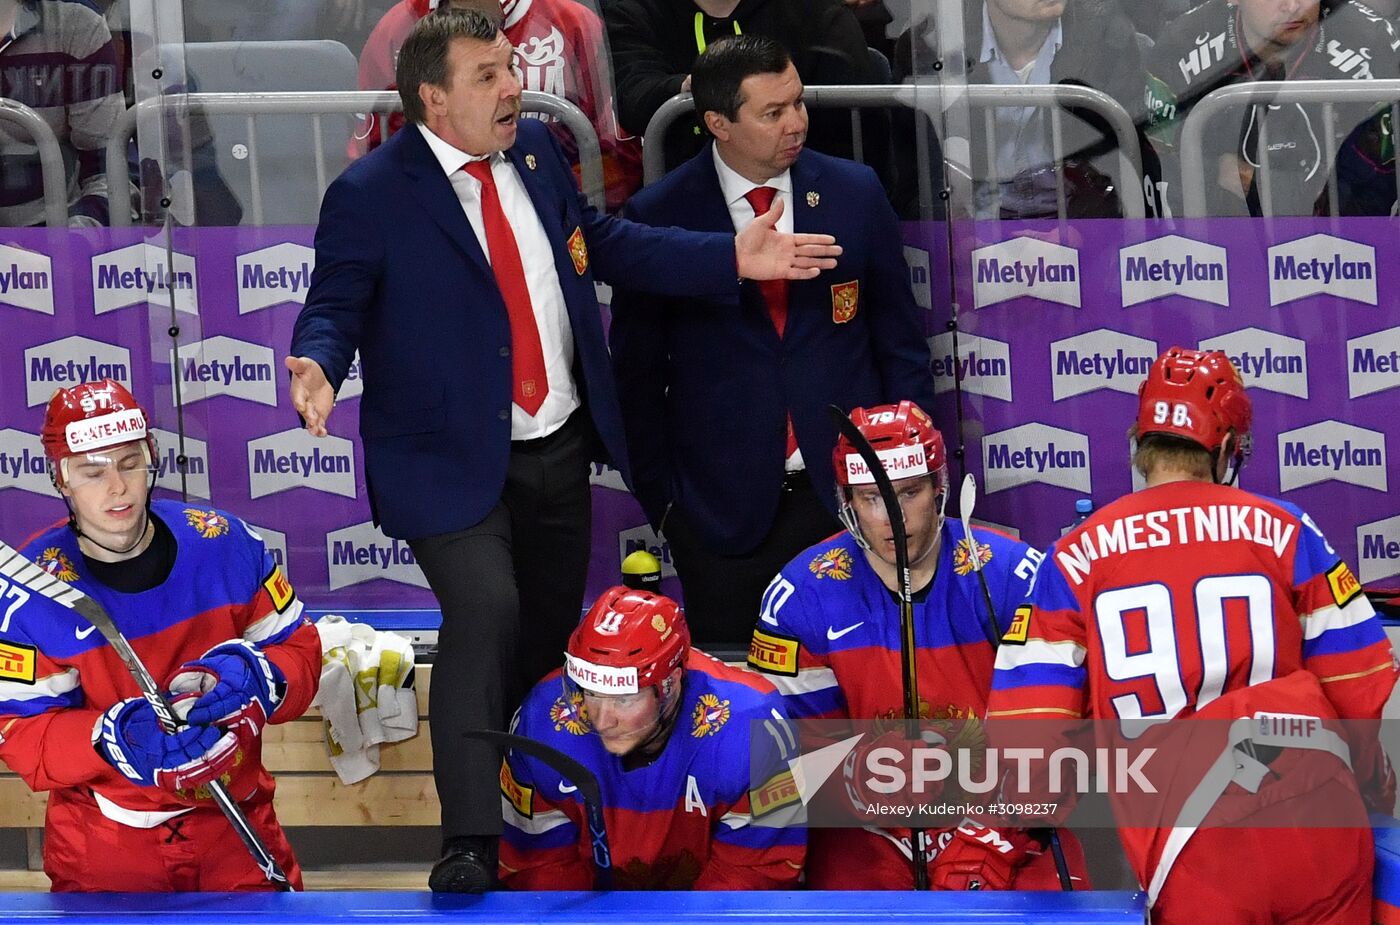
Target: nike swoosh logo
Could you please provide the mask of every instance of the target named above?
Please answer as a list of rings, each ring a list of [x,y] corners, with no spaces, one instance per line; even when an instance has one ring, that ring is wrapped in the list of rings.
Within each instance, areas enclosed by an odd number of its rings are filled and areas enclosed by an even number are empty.
[[[577,786],[567,785],[562,781],[558,784],[558,788],[561,794],[568,794],[577,791]]]
[[[844,628],[838,631],[832,627],[828,627],[827,632],[827,639],[831,641],[835,641],[859,627],[862,626],[864,621],[862,621]]]
[[[75,628],[75,635],[78,640],[84,640],[96,630],[96,627],[91,625],[86,628],[86,630]]]

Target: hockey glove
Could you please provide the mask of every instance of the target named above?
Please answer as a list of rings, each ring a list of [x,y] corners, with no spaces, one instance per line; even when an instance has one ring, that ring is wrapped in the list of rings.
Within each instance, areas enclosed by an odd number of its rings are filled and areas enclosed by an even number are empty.
[[[1022,829],[992,829],[966,819],[955,832],[953,839],[937,854],[932,871],[933,888],[937,890],[964,891],[1010,889],[1018,870],[1042,851],[1040,843]]]
[[[185,726],[173,734],[165,733],[153,708],[142,697],[119,700],[98,719],[93,732],[93,746],[107,762],[135,784],[142,786],[155,786],[171,792],[201,785],[217,778],[235,763],[238,744],[235,734],[204,725]]]
[[[188,714],[190,723],[212,725],[237,731],[241,737],[256,737],[273,714],[285,695],[286,681],[283,672],[253,643],[239,639],[225,642],[213,647],[198,659],[187,662],[178,669],[169,686],[173,692],[199,694]]]

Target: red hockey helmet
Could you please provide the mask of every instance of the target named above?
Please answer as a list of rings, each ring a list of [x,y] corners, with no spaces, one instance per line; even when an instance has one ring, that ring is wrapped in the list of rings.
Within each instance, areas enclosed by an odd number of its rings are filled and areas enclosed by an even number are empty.
[[[914,402],[906,400],[899,403],[853,409],[850,418],[875,451],[891,481],[927,475],[931,480],[938,495],[939,514],[934,532],[941,530],[948,483],[946,452],[942,435],[925,412]],[[841,435],[832,454],[841,520],[862,547],[869,548],[851,502],[850,489],[854,486],[874,484],[875,480],[864,460],[845,436]]]
[[[61,487],[66,481],[66,461],[73,456],[95,453],[121,445],[139,441],[144,446],[148,464],[154,463],[157,453],[155,438],[150,431],[147,415],[128,389],[117,381],[107,378],[100,381],[57,390],[48,403],[41,439],[55,485]]]
[[[942,436],[926,413],[914,402],[905,400],[896,405],[879,405],[868,409],[855,408],[849,417],[879,456],[889,477],[893,480],[946,471],[946,454]],[[874,479],[863,459],[845,436],[840,435],[833,453],[833,465],[837,485],[842,488],[860,484],[874,484]]]
[[[690,635],[681,608],[667,596],[615,585],[600,596],[572,634],[567,647],[565,672],[567,681],[590,694],[634,694],[653,686],[659,686],[686,660],[690,647]]]
[[[1172,346],[1155,361],[1140,388],[1137,427],[1138,438],[1153,434],[1163,434],[1194,442],[1213,454],[1219,450],[1228,433],[1236,436],[1236,457],[1241,459],[1248,452],[1252,413],[1251,403],[1240,375],[1227,356],[1221,351],[1204,352]]]

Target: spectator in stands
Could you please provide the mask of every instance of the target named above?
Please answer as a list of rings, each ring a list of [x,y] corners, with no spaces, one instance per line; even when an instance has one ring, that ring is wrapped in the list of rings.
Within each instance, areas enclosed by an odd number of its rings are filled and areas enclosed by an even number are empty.
[[[803,149],[807,123],[802,84],[789,54],[770,37],[748,34],[714,42],[695,62],[692,91],[714,143],[671,174],[633,196],[623,214],[643,222],[706,231],[742,231],[777,198],[793,228],[839,234],[845,251],[836,269],[817,279],[776,286],[747,283],[735,297],[671,299],[663,313],[654,298],[621,288],[614,290],[611,341],[636,494],[653,525],[670,540],[692,627],[703,640],[742,644],[748,639],[768,581],[798,552],[839,530],[831,464],[836,432],[828,407],[891,402],[906,396],[930,404],[934,394],[928,354],[903,257],[897,221],[874,174],[866,167]]]
[[[758,34],[771,38],[790,51],[801,82],[812,85],[876,83],[869,52],[855,15],[839,0],[612,0],[603,7],[612,48],[622,129],[640,137],[662,103],[680,92],[690,90],[692,66],[710,42],[740,34]],[[811,118],[810,147],[828,154],[850,158],[854,152],[848,112],[834,110],[815,114]],[[678,120],[664,138],[668,170],[697,153],[704,144],[698,117]],[[879,120],[872,120],[868,132],[879,156],[888,143],[878,138]]]
[[[406,540],[443,609],[431,696],[434,773],[442,808],[444,852],[428,881],[436,891],[481,892],[493,886],[501,815],[497,755],[461,734],[475,728],[501,729],[517,697],[553,666],[583,607],[591,535],[590,460],[608,460],[626,475],[625,438],[594,288],[594,277],[678,297],[693,294],[737,302],[741,279],[809,279],[834,266],[840,251],[829,236],[779,233],[777,207],[742,233],[708,234],[642,226],[597,213],[582,197],[553,136],[538,121],[518,119],[521,86],[511,69],[512,46],[496,25],[477,11],[453,11],[420,19],[398,55],[397,83],[411,125],[350,166],[326,191],[317,230],[315,270],[291,339],[291,400],[313,435],[326,436],[327,421],[356,349],[361,353],[365,383],[359,419],[371,509],[386,535]]]
[[[477,9],[497,21],[515,49],[513,66],[525,89],[557,95],[577,105],[592,121],[602,150],[608,208],[617,209],[641,184],[640,140],[623,135],[617,125],[602,22],[585,4],[569,0],[400,0],[377,24],[366,43],[359,64],[359,86],[363,89],[394,89],[394,69],[399,49],[416,22],[437,8]],[[381,142],[378,118],[372,115],[359,133],[356,154],[375,147]],[[570,132],[548,116],[543,116],[573,163],[577,164],[577,146]],[[390,134],[402,127],[403,117],[398,115],[388,118]]]
[[[1155,206],[1160,214],[1181,214],[1182,186],[1178,145],[1183,124],[1198,100],[1224,85],[1261,80],[1382,79],[1400,77],[1400,41],[1389,22],[1357,2],[1322,7],[1317,0],[1209,0],[1173,22],[1159,38],[1149,57],[1146,95],[1148,130],[1161,163],[1156,180]],[[1286,103],[1249,106],[1220,117],[1205,135],[1208,209],[1211,215],[1303,215],[1333,212],[1327,187],[1329,175],[1337,175],[1338,213],[1388,215],[1395,201],[1393,128],[1388,104],[1353,103],[1335,106],[1333,138],[1325,140],[1326,125],[1322,103]],[[1269,152],[1269,203],[1262,202],[1258,180],[1260,131],[1267,131]],[[1327,164],[1328,148],[1338,151],[1336,164]]]
[[[963,0],[964,62],[968,83],[1005,85],[1082,84],[1106,93],[1132,112],[1137,110],[1143,72],[1134,27],[1112,0]],[[1068,215],[1072,217],[1107,217],[1121,214],[1120,195],[1110,179],[1117,146],[1110,128],[1093,114],[1072,111],[1063,118],[1063,170],[1057,170],[1053,157],[1050,109],[1026,107],[995,109],[995,152],[988,151],[981,118],[970,119],[972,138],[955,144],[943,138],[943,149],[953,162],[955,150],[968,151],[949,166],[968,173],[974,182],[975,215],[980,218],[1050,218],[1058,214],[1057,185],[1064,182]],[[912,26],[897,40],[894,67],[896,80],[936,79],[945,72],[936,23],[930,18]]]
[[[64,159],[68,225],[90,227],[105,225],[110,217],[104,158],[106,143],[123,108],[121,67],[106,20],[89,5],[70,0],[0,0],[0,94],[35,109],[57,137]],[[45,222],[42,178],[38,149],[28,132],[9,123],[0,123],[0,226],[32,226]],[[129,201],[119,205],[129,210]]]

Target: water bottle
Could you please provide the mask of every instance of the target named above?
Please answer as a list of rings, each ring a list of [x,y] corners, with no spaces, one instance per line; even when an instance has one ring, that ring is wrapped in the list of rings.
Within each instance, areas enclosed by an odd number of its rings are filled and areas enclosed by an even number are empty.
[[[1089,498],[1081,498],[1076,500],[1075,505],[1075,518],[1071,523],[1062,529],[1061,536],[1065,535],[1072,531],[1089,518],[1093,511],[1093,501]]]

